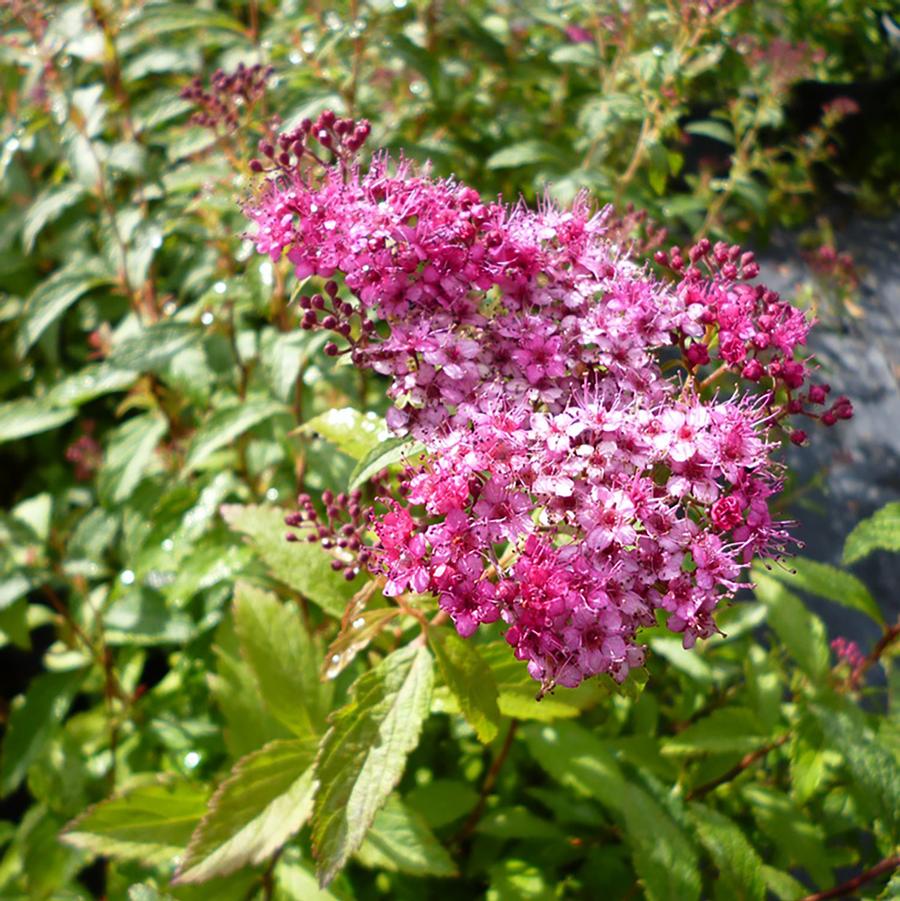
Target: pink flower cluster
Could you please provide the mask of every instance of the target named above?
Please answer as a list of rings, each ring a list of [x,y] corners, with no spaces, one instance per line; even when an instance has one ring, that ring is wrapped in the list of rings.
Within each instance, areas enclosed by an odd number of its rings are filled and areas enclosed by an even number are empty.
[[[258,250],[278,261],[285,253],[299,276],[342,277],[347,297],[334,280],[304,302],[303,327],[333,330],[329,354],[350,353],[353,362],[389,378],[389,426],[425,445],[424,461],[407,467],[396,492],[370,522],[377,543],[365,551],[370,566],[385,577],[385,595],[432,592],[464,637],[484,623],[503,622],[506,640],[545,691],[606,672],[621,682],[644,658],[637,631],[662,621],[689,646],[715,632],[714,610],[737,590],[742,569],[753,555],[782,553],[789,536],[769,515],[768,499],[780,489],[779,468],[771,457],[784,421],[791,412],[822,418],[810,408],[824,401],[824,386],[805,387],[810,366],[793,355],[810,328],[803,314],[771,292],[746,282],[758,271],[751,257],[734,248],[701,241],[684,255],[676,248],[658,259],[670,277],[663,281],[608,237],[609,213],[593,214],[583,199],[567,210],[484,203],[474,189],[377,157],[365,173],[335,152],[333,165],[309,165],[300,146],[296,164],[280,166],[246,205]],[[714,356],[722,364],[709,375],[705,369]],[[726,392],[711,386],[721,379],[731,380]]]

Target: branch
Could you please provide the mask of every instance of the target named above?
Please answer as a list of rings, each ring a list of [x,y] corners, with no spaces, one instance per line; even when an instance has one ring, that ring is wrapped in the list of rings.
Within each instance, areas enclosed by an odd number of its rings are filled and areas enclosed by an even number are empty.
[[[806,896],[800,901],[824,901],[828,899],[846,896],[862,885],[884,874],[889,874],[900,865],[900,855],[895,855],[884,860],[855,877],[833,888]]]
[[[686,800],[694,800],[707,794],[720,786],[733,780],[757,761],[765,756],[771,751],[785,744],[790,739],[790,734],[786,733],[772,742],[747,754],[733,767],[715,779],[696,787],[687,793]]]
[[[900,620],[892,626],[886,628],[883,634],[873,649],[856,667],[850,677],[850,684],[853,689],[857,688],[863,676],[871,667],[875,665],[889,648],[900,636]]]
[[[484,812],[488,796],[492,790],[511,749],[513,740],[519,725],[518,719],[512,719],[503,744],[493,762],[483,782],[478,803],[469,816],[460,830],[454,838],[452,844],[459,845],[473,832]]]

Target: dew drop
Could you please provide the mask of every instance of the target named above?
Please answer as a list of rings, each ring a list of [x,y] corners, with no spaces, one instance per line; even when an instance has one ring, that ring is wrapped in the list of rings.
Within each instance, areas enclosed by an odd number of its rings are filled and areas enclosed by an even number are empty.
[[[220,295],[224,294],[227,289],[225,282],[220,280],[215,283],[213,287],[214,292]]]
[[[365,624],[365,619],[362,617],[355,619],[352,624],[353,628],[357,629],[361,629]]]
[[[121,573],[120,578],[121,582],[125,585],[132,585],[135,581],[135,574],[131,569],[126,569]]]
[[[209,311],[205,311],[201,316],[200,320],[203,325],[207,326],[213,323],[214,319],[213,314]]]
[[[190,751],[185,754],[183,761],[186,768],[193,769],[201,762],[201,755],[195,751]]]

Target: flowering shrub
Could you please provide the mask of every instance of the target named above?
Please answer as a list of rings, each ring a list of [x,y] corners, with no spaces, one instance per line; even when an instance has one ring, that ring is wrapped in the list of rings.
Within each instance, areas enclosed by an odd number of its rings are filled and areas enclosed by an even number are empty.
[[[0,492],[0,898],[221,900],[594,898],[631,899],[891,897],[897,893],[896,654],[900,630],[864,581],[898,549],[898,508],[862,498],[841,561],[756,559],[800,552],[786,518],[832,503],[786,468],[781,448],[816,442],[852,408],[825,385],[803,342],[817,293],[781,298],[756,287],[755,260],[733,247],[831,202],[828,171],[855,197],[889,202],[894,180],[888,0],[622,3],[385,0],[227,3],[0,0]],[[845,308],[865,278],[823,219],[809,263]]]
[[[270,165],[255,159],[252,169],[272,174],[246,206],[257,250],[277,262],[286,254],[298,278],[343,276],[351,301],[331,279],[322,293],[303,298],[303,328],[331,330],[337,338],[323,349],[390,378],[388,426],[424,447],[423,463],[408,467],[385,514],[372,516],[375,550],[365,547],[362,520],[347,525],[342,549],[385,576],[384,595],[432,592],[464,638],[484,623],[505,622],[505,638],[544,691],[607,672],[620,683],[645,657],[634,636],[664,613],[669,630],[682,634],[685,648],[715,633],[714,610],[738,590],[740,571],[753,557],[783,554],[788,532],[770,519],[768,501],[781,487],[772,444],[792,413],[832,423],[853,413],[844,396],[819,415],[829,386],[806,383],[810,365],[794,357],[810,329],[804,314],[762,286],[748,283],[759,273],[751,252],[702,239],[683,256],[678,247],[655,255],[671,276],[661,280],[608,237],[610,209],[594,215],[583,197],[566,211],[548,203],[538,211],[482,201],[477,192],[452,180],[436,180],[379,155],[363,175],[356,155],[370,128],[327,112],[259,148]],[[729,373],[740,379],[727,396],[712,385]],[[802,444],[806,433],[796,428],[789,437]]]

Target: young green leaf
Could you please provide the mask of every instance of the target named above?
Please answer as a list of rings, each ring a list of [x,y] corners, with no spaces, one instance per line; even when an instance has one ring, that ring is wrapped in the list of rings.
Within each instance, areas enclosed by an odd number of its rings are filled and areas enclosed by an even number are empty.
[[[283,404],[262,398],[251,398],[234,405],[219,407],[195,433],[184,464],[187,472],[201,467],[213,453],[230,444],[247,431],[257,425],[286,410]]]
[[[689,815],[701,842],[718,868],[720,877],[727,887],[727,896],[740,901],[762,901],[766,892],[766,886],[762,871],[762,860],[741,829],[731,820],[717,811],[694,801],[689,807]]]
[[[776,566],[771,571],[771,575],[788,585],[864,613],[880,624],[884,624],[884,618],[878,605],[864,584],[853,575],[830,565],[800,557],[790,559],[791,572]]]
[[[6,796],[16,789],[24,778],[29,768],[42,752],[66,715],[73,700],[81,685],[85,674],[81,671],[48,672],[32,680],[21,704],[13,705],[3,741],[0,763],[0,796]]]
[[[99,856],[138,861],[148,866],[165,865],[182,853],[194,829],[205,811],[208,794],[207,788],[180,781],[157,781],[131,788],[91,807],[67,826],[61,838],[66,843]]]
[[[244,866],[262,864],[301,827],[311,812],[314,785],[312,768],[316,747],[315,740],[274,741],[237,762],[231,773],[219,786],[209,802],[208,810],[194,832],[176,876],[175,882],[204,882],[214,877],[227,875]]]
[[[445,683],[456,699],[463,715],[475,731],[480,741],[486,744],[491,742],[498,734],[501,716],[498,704],[498,688],[492,672],[479,653],[475,645],[460,638],[456,633],[449,630],[429,630],[429,641]]]
[[[112,275],[96,261],[81,261],[62,268],[37,286],[28,299],[21,325],[17,347],[20,357],[25,355],[51,325],[55,322],[84,294],[98,287],[112,282]]]
[[[408,437],[393,437],[385,440],[372,448],[358,463],[352,472],[349,481],[348,490],[353,490],[359,487],[382,470],[405,459],[410,458],[421,452],[422,446]]]
[[[222,505],[221,514],[231,529],[244,535],[268,567],[273,577],[303,595],[333,616],[340,617],[347,603],[360,587],[359,579],[348,581],[331,567],[332,555],[319,544],[305,541],[290,543],[285,539],[284,510],[268,506]]]
[[[319,681],[319,670],[322,656],[321,651],[303,623],[296,605],[282,603],[275,595],[239,582],[235,589],[234,618],[242,656],[254,672],[264,702],[275,717],[300,737],[320,735],[323,730],[331,692],[330,686]]]
[[[843,551],[843,565],[849,565],[855,563],[878,550],[900,552],[900,502],[892,502],[879,509],[874,515],[858,523],[846,539]]]
[[[61,407],[49,398],[35,399],[25,398],[0,405],[0,444],[30,436],[59,427],[74,418],[78,410],[73,407]]]
[[[349,702],[334,714],[331,727],[324,737],[316,764],[316,775],[319,785],[315,801],[312,830],[318,875],[321,885],[327,885],[361,844],[377,813],[401,777],[408,755],[417,746],[422,726],[429,710],[433,680],[433,661],[425,647],[410,645],[386,657],[373,669],[363,674],[353,685]]]
[[[104,462],[97,479],[98,493],[105,506],[113,507],[129,498],[143,476],[162,437],[166,434],[168,426],[164,416],[154,413],[148,413],[130,418],[114,432],[105,453]]]
[[[360,863],[370,868],[405,873],[416,876],[431,876],[446,877],[456,875],[456,868],[453,860],[418,813],[406,807],[396,794],[392,794],[376,816],[356,856]]]
[[[814,681],[823,681],[829,669],[830,654],[822,621],[808,610],[800,599],[760,567],[754,567],[753,574],[756,596],[769,608],[768,621],[782,643],[803,671]]]
[[[389,434],[383,420],[371,412],[363,413],[351,407],[331,409],[305,422],[298,431],[308,434],[318,434],[355,460],[362,460],[376,447],[386,440]]]

